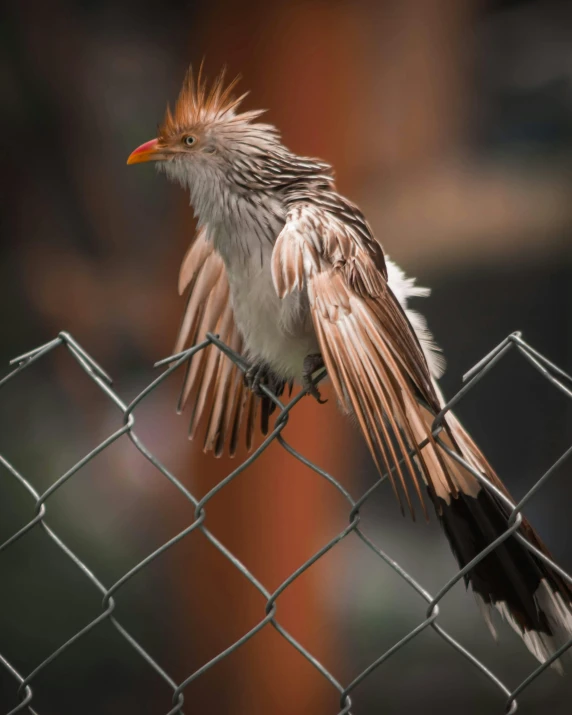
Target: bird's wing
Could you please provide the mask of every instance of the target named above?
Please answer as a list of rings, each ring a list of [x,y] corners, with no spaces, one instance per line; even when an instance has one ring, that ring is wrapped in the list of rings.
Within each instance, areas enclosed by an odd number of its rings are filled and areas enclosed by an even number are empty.
[[[209,345],[189,361],[179,404],[180,412],[189,401],[192,405],[189,433],[190,438],[194,437],[203,415],[207,416],[207,426],[204,447],[205,451],[213,451],[217,456],[221,455],[227,442],[231,456],[236,452],[242,421],[246,418],[246,448],[251,449],[260,398],[245,388],[242,373],[215,345]],[[230,301],[228,280],[224,264],[208,239],[207,228],[203,227],[190,247],[182,263],[179,276],[179,294],[188,291],[186,307],[175,347],[177,353],[203,340],[208,332],[218,334],[221,340],[238,353],[242,353],[242,340],[236,326]]]
[[[285,225],[277,240],[272,257],[272,275],[277,294],[282,297],[293,291],[307,289],[313,321],[327,370],[343,409],[355,414],[377,466],[382,473],[387,472],[402,509],[401,492],[413,516],[414,512],[410,492],[411,482],[426,513],[418,476],[419,472],[434,497],[440,497],[447,503],[461,491],[470,495],[479,489],[478,482],[436,446],[431,430],[434,414],[440,410],[439,399],[433,387],[427,362],[414,331],[398,301],[388,286],[383,253],[358,209],[336,196],[330,203],[318,205],[310,201],[297,201],[291,205]],[[444,439],[455,443],[454,435],[447,429]]]

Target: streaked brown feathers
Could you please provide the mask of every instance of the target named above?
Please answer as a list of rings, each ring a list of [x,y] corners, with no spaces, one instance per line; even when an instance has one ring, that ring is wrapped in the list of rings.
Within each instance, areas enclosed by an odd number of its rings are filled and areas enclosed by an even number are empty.
[[[423,511],[427,515],[419,478],[420,474],[431,492],[448,500],[464,487],[470,493],[475,491],[474,478],[461,472],[455,462],[438,449],[431,433],[432,414],[439,411],[440,403],[431,381],[425,357],[401,307],[389,288],[373,240],[354,231],[330,212],[309,202],[293,206],[275,246],[272,264],[273,278],[278,295],[282,297],[303,286],[307,287],[312,316],[326,366],[344,411],[355,413],[377,466],[382,473],[387,472],[402,509],[404,500],[413,517],[415,512],[410,492],[411,484]],[[417,446],[426,440],[428,444],[422,450]],[[425,409],[418,398],[425,402],[432,411]],[[449,432],[447,439],[452,443],[455,439]]]

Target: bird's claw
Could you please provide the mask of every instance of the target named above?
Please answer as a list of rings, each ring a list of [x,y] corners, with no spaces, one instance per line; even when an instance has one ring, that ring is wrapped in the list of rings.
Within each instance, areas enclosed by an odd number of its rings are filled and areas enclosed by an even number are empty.
[[[319,390],[312,379],[312,375],[319,369],[324,368],[324,363],[321,354],[313,354],[307,356],[304,360],[302,382],[303,389],[310,395],[320,404],[325,404],[328,399],[321,399],[321,395]]]
[[[267,378],[269,371],[267,366],[263,363],[254,363],[244,374],[244,383],[252,392],[261,397],[263,396],[261,389],[262,382]]]
[[[321,399],[321,394],[319,390],[310,377],[304,377],[302,383],[303,387],[307,394],[313,397],[320,404],[324,404],[329,400],[325,399]]]

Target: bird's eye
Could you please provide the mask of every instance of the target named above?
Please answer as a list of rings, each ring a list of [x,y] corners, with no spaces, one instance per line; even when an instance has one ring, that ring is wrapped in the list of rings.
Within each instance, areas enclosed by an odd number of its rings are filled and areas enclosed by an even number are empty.
[[[187,146],[191,146],[195,144],[196,142],[196,137],[195,137],[191,135],[186,135],[188,136],[185,136],[183,141]]]

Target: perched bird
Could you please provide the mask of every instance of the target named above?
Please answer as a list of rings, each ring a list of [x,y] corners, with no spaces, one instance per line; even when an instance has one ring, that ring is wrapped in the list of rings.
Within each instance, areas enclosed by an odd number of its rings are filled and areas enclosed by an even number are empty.
[[[193,358],[187,371],[180,407],[192,403],[190,434],[194,435],[202,417],[207,418],[205,448],[221,455],[226,445],[234,453],[244,421],[248,448],[252,443],[257,409],[261,408],[263,432],[267,430],[271,403],[260,395],[260,384],[266,384],[278,395],[296,379],[319,399],[311,378],[324,365],[343,410],[355,416],[380,474],[388,472],[397,498],[414,515],[413,492],[426,515],[425,497],[429,496],[461,568],[507,529],[510,511],[504,502],[435,442],[431,425],[443,402],[436,382],[444,363],[422,317],[408,308],[408,298],[428,294],[389,261],[359,208],[336,191],[332,168],[323,161],[297,156],[282,144],[276,127],[257,121],[263,111],[238,111],[244,96],[233,98],[236,80],[225,86],[223,71],[209,89],[200,71],[196,80],[189,70],[173,112],[168,108],[157,138],[142,145],[129,156],[128,164],[154,161],[166,174],[189,190],[199,230],[181,265],[179,293],[187,292],[187,304],[175,351],[183,350],[213,332],[252,365],[244,380],[237,367],[211,345]],[[511,535],[466,575],[492,629],[489,608],[496,608],[541,662],[572,636],[572,591],[560,575]],[[448,411],[440,439],[503,494],[510,497],[497,475],[459,422]],[[529,524],[523,520],[519,531],[540,553],[549,554]]]

